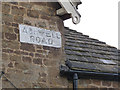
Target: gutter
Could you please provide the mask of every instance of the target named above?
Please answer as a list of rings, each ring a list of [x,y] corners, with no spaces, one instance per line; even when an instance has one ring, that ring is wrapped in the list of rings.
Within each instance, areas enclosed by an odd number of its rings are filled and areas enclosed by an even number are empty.
[[[74,70],[72,70],[67,67],[68,66],[62,65],[60,67],[60,75],[62,76],[66,76],[70,78],[68,79],[72,79],[69,77],[74,77],[72,76],[76,73],[78,76],[78,78],[93,79],[97,79],[108,80],[111,81],[109,80],[114,81],[120,81],[120,73],[112,73],[98,72],[86,71],[78,70],[80,71]]]

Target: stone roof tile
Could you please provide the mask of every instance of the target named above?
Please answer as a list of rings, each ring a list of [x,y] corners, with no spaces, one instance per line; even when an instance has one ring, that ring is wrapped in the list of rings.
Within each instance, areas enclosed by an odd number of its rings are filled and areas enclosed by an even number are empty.
[[[120,50],[119,50],[116,48],[112,46],[108,45],[104,42],[100,41],[96,39],[91,38],[87,35],[85,35],[81,33],[74,30],[68,29],[70,28],[65,28],[65,35],[64,33],[65,39],[65,45],[66,61],[66,65],[69,69],[73,70],[77,70],[90,71],[97,72],[114,73],[120,73],[120,65],[119,60],[120,60],[119,58]]]

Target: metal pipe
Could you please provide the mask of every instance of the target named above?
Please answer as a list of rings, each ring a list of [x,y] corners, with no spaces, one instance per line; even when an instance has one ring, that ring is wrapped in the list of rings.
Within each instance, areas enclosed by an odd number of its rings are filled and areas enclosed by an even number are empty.
[[[73,90],[78,90],[78,76],[76,72],[73,76]]]

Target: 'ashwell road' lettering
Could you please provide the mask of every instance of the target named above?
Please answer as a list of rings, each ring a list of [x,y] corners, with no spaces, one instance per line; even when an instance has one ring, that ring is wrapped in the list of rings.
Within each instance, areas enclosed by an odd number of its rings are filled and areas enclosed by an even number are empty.
[[[19,26],[20,34],[20,42],[28,43],[41,45],[54,47],[59,48],[61,47],[61,34],[62,33],[58,32],[52,30],[48,30],[41,28],[34,27],[32,26],[24,25],[20,24]]]

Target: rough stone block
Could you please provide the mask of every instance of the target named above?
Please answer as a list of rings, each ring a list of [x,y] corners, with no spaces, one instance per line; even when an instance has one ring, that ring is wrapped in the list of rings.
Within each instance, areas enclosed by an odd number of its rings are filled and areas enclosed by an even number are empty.
[[[2,47],[6,48],[15,49],[19,49],[19,42],[11,41],[3,40],[2,43]]]
[[[37,10],[28,10],[27,12],[27,16],[29,16],[35,18],[39,18],[39,11]]]
[[[29,57],[23,56],[22,58],[23,62],[31,63],[32,59]]]
[[[10,81],[6,81],[2,80],[2,88],[7,88],[5,87],[10,88],[15,88],[8,82]]]
[[[9,55],[5,53],[2,53],[2,60],[9,60]]]
[[[45,28],[46,27],[46,23],[44,22],[39,22],[37,23],[38,27]]]
[[[14,50],[14,54],[21,55],[21,54],[20,50]]]
[[[49,87],[45,84],[47,83],[33,83],[33,88],[47,88]]]
[[[10,5],[6,4],[2,4],[2,12],[7,13],[11,12],[10,11]]]
[[[9,57],[11,61],[21,61],[21,56],[19,55],[10,55],[10,57]]]
[[[43,49],[46,50],[51,50],[51,48],[46,46],[43,46]]]
[[[21,44],[20,49],[28,51],[35,52],[35,48],[32,44],[22,43]]]
[[[13,63],[11,61],[8,65],[8,67],[13,68]]]
[[[43,55],[41,54],[35,53],[35,57],[43,58]]]
[[[92,89],[91,90],[95,89],[93,90],[99,90],[99,86],[91,85],[88,87]],[[108,89],[103,88],[106,90]]]
[[[42,50],[37,50],[38,53],[42,53],[44,51]]]
[[[13,28],[6,25],[2,25],[2,32],[11,33],[13,33]]]
[[[15,6],[12,6],[12,14],[14,15],[18,15],[23,16],[26,12],[24,8]]]
[[[109,86],[107,87],[111,86],[111,81],[102,81],[102,86]]]
[[[49,25],[49,29],[51,30],[55,30],[56,32],[56,28],[57,29],[55,25]]]
[[[11,22],[7,21],[2,21],[2,23],[3,25],[12,26]]]
[[[42,82],[46,83],[47,81],[47,74],[44,72],[40,72],[39,75],[38,82]]]
[[[17,69],[24,70],[28,70],[29,67],[20,61],[15,61],[15,68]],[[23,78],[22,76],[21,78]]]
[[[14,16],[14,22],[21,23],[23,23],[23,17],[21,16]]]
[[[92,80],[92,83],[96,85],[101,86],[101,81],[99,80]]]
[[[87,88],[89,84],[87,84],[85,79],[80,79],[79,82],[79,87]]]
[[[51,66],[53,67],[49,67],[48,70],[48,82],[50,85],[54,85],[54,86],[58,85],[62,86],[66,86],[68,83],[66,80],[66,79],[60,77],[59,72],[59,67],[57,67]]]
[[[55,58],[61,58],[60,54],[61,54],[59,49],[51,48],[50,47],[49,54],[45,56],[48,58],[52,58],[50,57]]]
[[[29,9],[31,9],[32,5],[31,3],[27,2],[28,3],[24,2],[19,2],[19,5]]]
[[[19,34],[19,29],[18,28],[14,28],[14,32],[17,34]]]
[[[28,54],[32,57],[34,57],[34,53],[30,53]]]
[[[3,12],[2,16],[2,20],[5,21],[13,22],[13,15],[8,14],[4,14]]]
[[[25,81],[20,82],[22,83],[21,86],[23,88],[31,88],[31,83],[29,81],[29,83]]]
[[[11,40],[16,40],[17,38],[16,34],[6,33],[5,34],[6,39]]]
[[[113,81],[112,84],[112,85],[114,88],[118,88],[120,84],[120,82]]]
[[[50,20],[51,17],[47,15],[42,15],[41,13],[40,17],[41,19]]]
[[[28,52],[23,51],[19,52],[22,54],[20,55],[28,55]]]
[[[38,49],[42,49],[44,47],[41,45],[36,45],[37,50]]]
[[[29,25],[31,25],[31,22],[27,20],[24,20],[24,24]]]
[[[34,58],[33,61],[34,64],[37,64],[42,65],[42,59],[36,58]]]
[[[14,27],[18,27],[18,24],[16,23],[12,23],[13,28]]]
[[[48,67],[53,66],[59,66],[59,61],[58,61],[55,59],[52,58],[46,59],[47,58],[43,59],[43,61],[44,65]]]
[[[2,52],[9,53],[13,53],[13,50],[9,49],[2,49]]]
[[[41,82],[46,83],[47,81],[46,77],[39,77],[38,80],[38,82]]]

